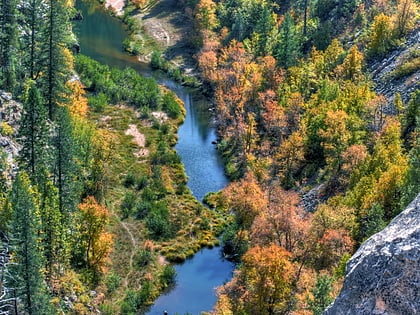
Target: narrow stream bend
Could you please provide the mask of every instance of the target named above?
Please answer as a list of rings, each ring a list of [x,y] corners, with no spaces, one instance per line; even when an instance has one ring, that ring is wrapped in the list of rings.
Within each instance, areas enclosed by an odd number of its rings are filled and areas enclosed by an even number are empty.
[[[223,164],[212,142],[216,140],[215,130],[210,123],[211,118],[205,98],[196,92],[183,87],[167,78],[157,78],[159,82],[174,91],[184,103],[187,111],[187,115],[183,125],[178,130],[178,142],[175,148],[183,161],[189,179],[188,186],[198,200],[202,200],[206,193],[222,189],[229,182],[224,173]],[[162,315],[165,310],[171,315],[178,313],[179,315],[188,314],[195,315],[212,309],[216,301],[215,288],[221,285],[232,276],[233,265],[223,259],[219,248],[207,249],[202,250],[193,257],[182,264],[174,265],[177,272],[176,285],[173,290],[158,298],[147,314],[152,315]],[[93,4],[77,0],[76,7],[82,11],[84,19],[75,23],[75,30],[79,40],[82,53],[102,63],[121,68],[132,67],[145,76],[153,76],[152,72],[148,66],[138,62],[136,58],[125,54],[122,50],[122,42],[127,35],[120,21]]]

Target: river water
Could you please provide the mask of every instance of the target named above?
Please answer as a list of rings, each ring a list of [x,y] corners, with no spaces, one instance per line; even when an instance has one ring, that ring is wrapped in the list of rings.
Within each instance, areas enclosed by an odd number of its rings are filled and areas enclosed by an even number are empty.
[[[196,199],[201,200],[206,193],[222,189],[229,182],[224,173],[223,164],[212,142],[216,140],[215,130],[211,125],[211,118],[205,98],[193,90],[187,89],[168,79],[151,71],[147,65],[139,63],[135,57],[125,54],[122,50],[122,42],[127,35],[120,21],[108,15],[94,3],[78,0],[75,5],[82,11],[84,19],[75,23],[75,30],[81,46],[81,53],[108,65],[123,68],[128,66],[133,68],[143,75],[155,77],[158,81],[174,91],[184,103],[187,111],[186,119],[178,132],[178,142],[175,148],[180,156],[185,167],[188,178],[188,185]],[[165,310],[171,315],[178,313],[182,315],[188,313],[194,315],[199,314],[203,311],[211,311],[216,301],[215,288],[231,278],[234,265],[222,258],[219,247],[211,249],[205,248],[182,264],[174,265],[177,272],[176,286],[168,293],[160,296],[146,314],[151,315],[162,315]]]

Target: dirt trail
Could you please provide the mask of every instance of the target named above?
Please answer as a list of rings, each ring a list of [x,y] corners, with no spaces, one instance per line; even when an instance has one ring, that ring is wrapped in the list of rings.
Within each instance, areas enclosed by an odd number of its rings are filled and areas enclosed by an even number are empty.
[[[123,284],[127,289],[128,285],[129,279],[134,269],[133,267],[134,257],[136,253],[138,246],[137,240],[134,238],[133,234],[130,229],[127,222],[121,221],[120,222],[122,227],[125,229],[131,240],[132,246],[128,266],[129,264],[129,271],[125,277],[123,281]]]

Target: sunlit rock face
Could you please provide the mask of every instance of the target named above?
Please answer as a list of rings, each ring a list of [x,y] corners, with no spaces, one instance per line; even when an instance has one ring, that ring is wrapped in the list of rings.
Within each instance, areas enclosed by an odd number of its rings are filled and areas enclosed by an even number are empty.
[[[350,259],[347,265],[346,275],[342,290],[334,302],[322,315],[349,315],[362,314],[403,315],[420,314],[420,194],[415,200],[382,231],[369,238]]]

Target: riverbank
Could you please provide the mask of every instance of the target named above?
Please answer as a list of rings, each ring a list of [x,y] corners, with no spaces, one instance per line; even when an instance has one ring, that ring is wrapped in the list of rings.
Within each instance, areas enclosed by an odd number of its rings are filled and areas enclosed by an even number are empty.
[[[173,148],[177,140],[178,127],[185,119],[185,110],[176,110],[177,106],[183,106],[182,102],[167,88],[158,87],[152,79],[142,78],[132,70],[116,70],[100,64],[79,55],[76,59],[76,68],[88,91],[92,92],[91,102],[95,101],[89,117],[100,134],[106,136],[110,157],[104,157],[107,162],[107,180],[109,187],[104,201],[113,215],[109,229],[115,239],[115,246],[110,258],[107,274],[97,290],[104,293],[104,299],[100,308],[106,314],[128,314],[146,309],[162,291],[173,285],[175,278],[175,271],[169,262],[182,262],[191,257],[202,248],[218,246],[217,237],[230,219],[229,215],[221,211],[209,210],[196,200],[187,186],[187,177],[181,160]],[[147,103],[147,108],[138,105],[141,99],[149,97],[145,94],[136,100],[129,95],[129,90],[142,93],[138,86],[148,86],[144,93],[155,93],[154,105]],[[127,91],[117,95],[112,94],[114,85],[125,84],[117,80],[123,77],[128,78],[126,84],[133,84]],[[98,107],[97,95],[105,95],[109,101]],[[99,87],[98,82],[102,82],[101,76],[106,73],[110,74],[105,84]],[[118,91],[125,87],[119,86]]]
[[[137,56],[140,62],[151,64],[153,68],[161,70],[165,72],[176,81],[184,85],[194,87],[198,87],[200,84],[194,57],[197,38],[193,26],[192,14],[185,10],[185,5],[176,0],[168,0],[146,1],[142,4],[135,5],[131,4],[121,7],[121,3],[117,0],[108,0],[104,5],[119,18],[127,27],[129,34],[128,38],[124,42],[124,47],[128,53]]]

